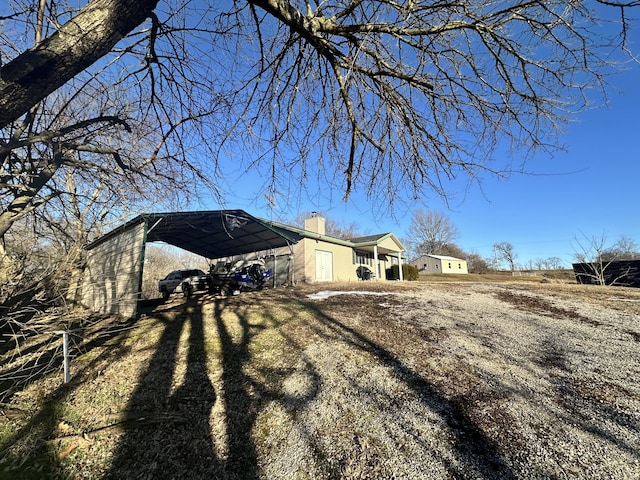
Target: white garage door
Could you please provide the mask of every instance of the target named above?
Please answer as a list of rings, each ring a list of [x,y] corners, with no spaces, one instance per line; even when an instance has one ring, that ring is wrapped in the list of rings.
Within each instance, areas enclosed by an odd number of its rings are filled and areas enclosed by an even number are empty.
[[[332,281],[332,252],[316,250],[316,281]]]

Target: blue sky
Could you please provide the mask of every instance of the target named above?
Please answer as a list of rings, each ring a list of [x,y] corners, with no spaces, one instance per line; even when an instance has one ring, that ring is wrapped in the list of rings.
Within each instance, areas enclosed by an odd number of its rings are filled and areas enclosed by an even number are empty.
[[[488,257],[493,254],[493,243],[507,241],[514,245],[518,263],[524,264],[537,258],[560,257],[568,267],[579,249],[576,239],[584,242],[585,237],[606,235],[609,242],[614,243],[622,234],[632,239],[640,246],[640,229],[638,208],[640,201],[640,65],[630,65],[628,70],[611,79],[612,85],[620,91],[610,90],[608,106],[583,112],[569,125],[561,139],[567,151],[555,152],[553,156],[542,153],[529,160],[525,167],[532,175],[515,175],[507,179],[483,178],[482,190],[475,185],[447,205],[435,196],[425,201],[422,206],[446,212],[460,233],[458,244],[464,249]],[[388,218],[369,200],[356,193],[347,204],[342,202],[337,192],[333,202],[311,199],[291,205],[292,218],[299,211],[321,210],[336,220],[348,223],[355,220],[364,233],[394,232],[399,237],[406,237],[411,219],[412,209],[422,204],[396,206],[396,218]],[[232,204],[255,215],[269,218],[272,214],[266,202],[255,198],[252,191],[247,197],[238,196]]]
[[[524,264],[537,258],[560,257],[568,267],[579,249],[576,238],[584,243],[585,237],[605,235],[612,244],[622,235],[631,238],[640,246],[640,229],[638,208],[640,201],[640,65],[630,64],[627,70],[610,79],[609,105],[583,112],[575,118],[575,122],[568,125],[560,139],[566,151],[555,152],[553,156],[542,153],[527,161],[526,168],[530,175],[515,175],[505,180],[484,176],[482,190],[475,185],[447,205],[435,196],[424,201],[422,206],[446,212],[460,233],[458,244],[464,249],[491,258],[494,243],[507,241],[514,245],[518,263]],[[400,238],[407,236],[413,208],[421,205],[396,205],[396,218],[389,218],[374,202],[357,193],[346,203],[340,201],[340,193],[336,192],[333,201],[318,199],[297,200],[288,206],[292,218],[299,211],[321,210],[333,219],[347,223],[355,221],[365,234],[393,231]],[[274,215],[266,203],[249,187],[234,198],[229,198],[228,208],[242,208],[257,216],[269,218]],[[244,178],[248,185],[259,186],[260,179]]]
[[[317,210],[342,223],[356,222],[363,234],[392,232],[401,238],[406,238],[414,209],[421,206],[446,212],[460,233],[457,243],[466,251],[478,253],[487,258],[493,257],[493,244],[505,241],[513,244],[519,265],[537,259],[559,257],[568,268],[580,248],[575,239],[585,244],[585,238],[605,235],[611,245],[622,235],[633,239],[640,249],[640,227],[638,220],[640,173],[640,64],[628,62],[623,72],[609,78],[608,104],[579,113],[560,135],[559,141],[566,149],[552,154],[541,152],[526,161],[527,175],[516,174],[505,180],[483,175],[481,188],[474,184],[447,203],[435,195],[413,204],[395,204],[395,216],[389,216],[387,206],[356,191],[346,203],[341,200],[341,192],[335,190],[329,195],[315,195],[281,199],[272,211],[262,194],[265,179],[252,172],[231,180],[234,192],[228,194],[224,205],[212,202],[203,206],[210,209],[225,208],[241,208],[257,216],[276,219],[295,218],[298,212]],[[634,51],[640,54],[640,22],[636,22],[629,39]],[[507,155],[498,159],[518,165],[520,160]],[[298,181],[292,176],[291,183]]]

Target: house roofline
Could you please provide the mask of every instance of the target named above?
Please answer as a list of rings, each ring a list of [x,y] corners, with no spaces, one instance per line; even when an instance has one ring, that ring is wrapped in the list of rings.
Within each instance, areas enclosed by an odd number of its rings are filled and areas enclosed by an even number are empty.
[[[281,229],[288,230],[301,236],[307,238],[315,239],[337,244],[345,246],[353,247],[354,245],[352,242],[325,235],[320,234],[306,230],[302,228],[284,224],[282,223],[263,219],[263,221],[268,223],[272,225],[277,228]]]
[[[406,250],[404,246],[395,235],[391,232],[363,237],[360,238],[378,237],[376,239],[359,242],[357,238],[353,240],[345,240],[334,237],[313,232],[297,227],[263,219],[263,221],[269,223],[278,228],[289,230],[299,235],[304,237],[336,244],[353,248],[373,246],[377,245],[382,241],[390,237],[400,248],[399,252],[403,252]]]
[[[370,240],[362,242],[359,242],[355,239],[351,241],[355,246],[371,246],[379,244],[382,241],[390,237],[401,249],[400,251],[406,251],[406,249],[400,240],[396,237],[394,233],[389,232],[387,233],[372,236],[377,237],[375,240]],[[366,238],[371,236],[363,237],[361,238]]]
[[[462,259],[455,257],[443,255],[426,254],[418,256],[410,262],[414,262],[424,257],[435,258],[433,259],[443,260],[466,261],[465,259]]]

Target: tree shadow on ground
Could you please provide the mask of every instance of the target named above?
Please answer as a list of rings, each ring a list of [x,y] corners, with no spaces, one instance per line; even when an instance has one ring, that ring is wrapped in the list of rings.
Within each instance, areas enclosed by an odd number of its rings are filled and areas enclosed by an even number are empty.
[[[458,465],[449,464],[443,459],[452,478],[505,479],[514,479],[518,477],[498,451],[497,447],[466,413],[465,398],[447,398],[438,388],[400,360],[388,349],[372,340],[355,328],[346,324],[327,312],[325,308],[316,303],[303,301],[308,310],[314,312],[314,316],[327,330],[331,336],[337,337],[359,351],[365,352],[375,357],[384,365],[394,371],[397,378],[410,388],[429,410],[436,412],[455,436],[454,448]]]
[[[294,415],[310,405],[315,394],[302,398],[288,399],[279,388],[287,375],[287,371],[273,372],[278,380],[255,378],[245,369],[252,361],[250,348],[255,336],[266,323],[277,324],[267,307],[262,310],[262,325],[250,324],[247,312],[239,301],[215,299],[212,312],[204,314],[200,305],[191,304],[186,313],[166,322],[165,330],[152,360],[129,403],[130,417],[121,445],[108,478],[134,477],[171,478],[175,477],[254,479],[259,477],[258,454],[253,435],[256,420],[265,402],[274,400],[284,405]],[[408,386],[429,410],[437,413],[455,437],[453,462],[442,460],[452,478],[513,479],[517,477],[490,439],[467,413],[464,398],[449,398],[417,372],[404,363],[388,349],[316,303],[291,299],[282,305],[293,318],[300,309],[311,313],[317,334],[329,341],[339,341],[370,355],[395,372],[395,376]],[[313,462],[325,464],[321,469],[329,478],[340,478],[352,466],[336,464],[313,435],[306,436]],[[207,375],[207,359],[204,336],[205,329],[216,334],[220,349],[220,382],[216,393]],[[182,384],[175,392],[171,392],[180,336],[187,325],[190,326],[187,373]],[[215,402],[221,402],[217,409],[224,412],[222,425],[210,425],[211,411]],[[305,347],[289,336],[285,342],[300,355]],[[235,325],[231,325],[223,315],[228,308],[233,312]],[[310,372],[311,377],[315,374],[317,384],[321,383],[318,372]],[[354,448],[358,449],[358,438],[353,438]],[[221,435],[211,435],[217,429],[222,429]],[[362,447],[361,455],[366,456],[366,448]],[[368,459],[374,463],[384,459]],[[148,422],[149,417],[159,421]],[[162,449],[156,446],[163,441]]]
[[[256,368],[262,377],[248,371],[247,367],[253,362],[251,344],[267,323],[275,329],[280,322],[269,308],[269,302],[279,302],[276,306],[287,312],[287,318],[294,319],[304,310],[309,325],[327,342],[340,341],[379,360],[416,394],[425,407],[438,414],[456,438],[454,445],[456,464],[445,464],[451,478],[497,478],[510,479],[516,477],[490,440],[465,412],[464,399],[447,397],[417,372],[401,361],[385,344],[375,341],[356,326],[317,303],[283,294],[281,300],[268,298],[263,305],[257,298],[250,301],[260,310],[261,324],[250,322],[246,300],[203,297],[189,300],[184,304],[159,308],[152,315],[162,323],[162,334],[141,377],[122,380],[134,383],[136,387],[128,401],[126,413],[121,425],[123,432],[105,478],[186,478],[255,479],[261,475],[253,431],[262,407],[269,401],[281,402],[293,416],[311,404],[322,381],[319,372],[308,372],[315,386],[307,396],[290,398],[282,394],[282,384],[294,365],[289,360],[276,368],[266,364]],[[290,331],[281,333],[294,361],[298,361],[309,339],[298,337]],[[327,452],[312,434],[307,439],[314,462],[328,463]],[[330,478],[340,478],[348,466],[333,463],[324,470]],[[213,337],[217,340],[218,349],[215,353],[206,340]],[[233,312],[233,325],[224,316]],[[379,463],[385,459],[370,460]]]
[[[129,401],[124,422],[124,434],[106,478],[215,478],[221,476],[222,466],[216,457],[209,419],[212,408],[216,401],[216,393],[208,375],[204,330],[204,321],[201,307],[192,302],[175,318],[162,313],[155,317],[164,322],[164,330],[146,371],[137,382],[137,386]],[[189,332],[186,370],[181,385],[173,389],[181,337],[187,327]]]
[[[257,478],[257,461],[251,433],[261,401],[252,397],[250,390],[255,388],[260,398],[263,389],[242,372],[250,358],[249,345],[253,334],[246,315],[242,314],[241,303],[232,299],[203,297],[175,305],[148,305],[153,318],[160,323],[161,332],[148,364],[139,378],[124,378],[120,380],[135,385],[124,412],[116,412],[117,422],[100,428],[119,428],[122,432],[103,478],[190,478],[249,479]],[[135,353],[129,342],[118,342],[103,351],[81,371],[75,373],[71,382],[58,388],[44,400],[43,405],[24,426],[1,445],[3,464],[11,469],[13,478],[54,478],[67,470],[60,456],[57,442],[47,441],[48,448],[30,452],[28,464],[8,453],[12,447],[37,431],[35,442],[57,437],[56,428],[63,417],[62,409],[87,378],[95,375],[104,365],[105,361],[122,359],[128,352]],[[219,345],[219,358],[209,359],[207,336]],[[222,317],[229,307],[228,302],[233,301],[233,325],[228,325]],[[214,388],[210,375],[220,379]],[[0,474],[10,471],[2,467]]]
[[[75,392],[83,387],[88,378],[94,376],[96,371],[125,355],[129,350],[129,346],[117,344],[104,349],[82,368],[74,373],[69,383],[63,384],[41,400],[38,410],[33,416],[12,434],[4,438],[0,446],[0,478],[11,478],[12,480],[27,479],[31,480],[56,478],[60,477],[62,471],[60,453],[55,442],[45,440],[53,438],[63,415],[64,406]],[[110,340],[122,334],[122,331],[102,334],[84,346],[85,352],[104,345]],[[21,443],[26,444],[15,453],[13,447]],[[8,417],[12,409],[3,409],[3,415]],[[15,414],[19,417],[25,416],[26,412],[19,410]],[[6,393],[8,398],[19,390],[15,389]],[[37,380],[33,377],[29,383]],[[26,386],[20,384],[21,390]]]
[[[205,301],[193,299],[178,307],[184,311],[172,318],[171,312],[155,312],[155,317],[165,322],[164,331],[147,368],[138,381],[137,386],[128,404],[123,436],[109,472],[105,478],[184,478],[257,479],[257,460],[251,432],[258,410],[259,396],[252,398],[250,391],[255,385],[243,370],[250,357],[249,348],[252,337],[252,328],[238,303],[231,299],[208,297]],[[180,386],[175,388],[181,338],[187,330],[188,336],[185,374]],[[231,301],[233,305],[234,331],[223,317]],[[207,344],[207,335],[214,336],[219,351]],[[209,359],[208,350],[215,350],[219,358]],[[214,386],[209,375],[219,378]],[[220,371],[213,367],[219,362]]]
[[[228,458],[226,462],[226,469],[229,474],[244,479],[250,479],[257,478],[257,457],[251,433],[258,409],[256,403],[251,399],[248,390],[252,382],[243,371],[243,367],[250,359],[249,347],[252,336],[252,332],[247,317],[238,311],[238,318],[240,329],[239,339],[235,341],[222,317],[222,311],[225,304],[216,301],[214,315],[221,348],[222,378],[222,400],[225,406],[226,420],[226,443],[228,447]]]
[[[5,355],[0,365],[0,403],[5,404],[9,403],[13,395],[23,390],[33,383],[60,370],[63,360],[63,351],[61,331],[69,332],[69,357],[73,358],[101,347],[122,334],[123,331],[134,326],[137,319],[121,320],[104,324],[110,317],[98,314],[92,314],[87,317],[74,318],[70,321],[65,321],[63,326],[52,326],[47,333],[26,335],[15,340],[14,352],[11,356]],[[60,321],[66,317],[59,317]]]

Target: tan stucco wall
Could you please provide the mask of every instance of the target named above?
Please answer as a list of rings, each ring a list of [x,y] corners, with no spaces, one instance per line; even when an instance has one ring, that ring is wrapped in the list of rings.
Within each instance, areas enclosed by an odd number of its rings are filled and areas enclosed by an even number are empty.
[[[378,248],[384,248],[389,250],[394,251],[398,250],[398,244],[391,238],[389,237],[384,239],[379,243],[378,244]],[[395,253],[391,255],[397,255]]]
[[[332,281],[357,281],[356,268],[358,266],[353,264],[353,253],[350,247],[334,244],[320,240],[305,238],[295,245],[294,249],[296,261],[296,281],[311,283],[316,282],[316,250],[331,252],[332,256]],[[299,259],[303,260],[302,265]]]
[[[305,237],[291,247],[294,256],[293,275],[293,283],[317,283],[316,274],[316,254],[318,250],[331,253],[332,259],[332,270],[331,281],[358,281],[356,270],[360,264],[354,264],[354,249],[349,245],[344,245],[327,241],[322,237],[318,239]],[[397,253],[383,255],[379,250],[379,256],[387,257],[387,260],[379,260],[370,264],[365,264],[374,274],[375,279],[386,280],[386,270],[398,262]],[[380,250],[397,250],[402,247],[391,237],[382,240],[378,245]],[[356,251],[368,251],[372,253],[373,246],[369,245]],[[277,254],[285,253],[284,249],[276,249]]]
[[[333,261],[332,266],[332,281],[358,281],[356,270],[360,264],[353,264],[353,249],[350,247],[331,243],[320,240],[305,238],[294,246],[294,253],[296,261],[295,270],[295,281],[300,282],[313,283],[317,281],[316,276],[316,251],[319,250],[327,252],[331,252]],[[387,255],[388,261],[380,260],[370,265],[364,265],[374,273],[376,279],[385,280],[386,274],[386,269],[391,267],[393,263],[389,255]],[[397,248],[396,243],[389,239],[390,247]]]

